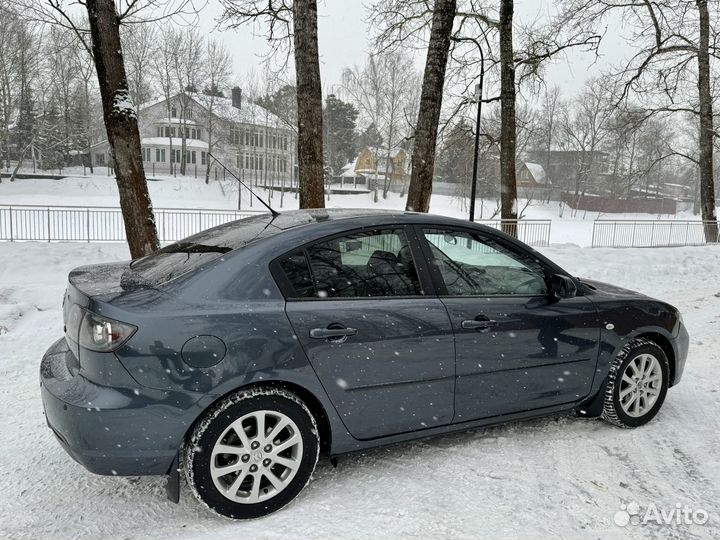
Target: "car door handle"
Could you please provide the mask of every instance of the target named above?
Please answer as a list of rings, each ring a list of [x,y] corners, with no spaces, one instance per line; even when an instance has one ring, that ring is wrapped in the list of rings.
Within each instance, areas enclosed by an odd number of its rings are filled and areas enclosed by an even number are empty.
[[[498,325],[497,321],[479,317],[475,319],[467,320],[462,321],[461,326],[463,329],[467,329],[482,330],[492,328]]]
[[[357,334],[357,329],[353,328],[344,328],[332,327],[332,324],[331,327],[325,328],[315,328],[310,330],[310,337],[316,339],[329,339],[346,338]]]

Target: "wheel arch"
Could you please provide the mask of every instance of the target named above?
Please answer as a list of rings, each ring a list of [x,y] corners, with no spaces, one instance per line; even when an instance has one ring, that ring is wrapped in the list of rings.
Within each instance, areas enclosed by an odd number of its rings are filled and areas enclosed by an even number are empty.
[[[216,404],[232,394],[244,390],[259,388],[280,388],[294,393],[307,407],[313,416],[318,426],[321,451],[330,454],[332,439],[332,429],[330,420],[325,407],[320,400],[312,391],[297,383],[284,380],[264,380],[262,381],[253,381],[234,388],[218,396],[203,409],[188,427],[182,439],[185,444],[197,425]]]
[[[658,332],[649,331],[647,332],[643,332],[637,335],[633,336],[633,339],[645,339],[654,343],[662,349],[668,359],[669,369],[669,386],[673,385],[675,380],[676,366],[676,356],[674,348],[670,340],[664,335]]]

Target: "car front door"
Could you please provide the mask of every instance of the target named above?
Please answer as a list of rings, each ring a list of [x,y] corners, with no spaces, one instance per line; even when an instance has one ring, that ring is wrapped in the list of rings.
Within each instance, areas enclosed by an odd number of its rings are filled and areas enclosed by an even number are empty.
[[[426,293],[433,289],[424,265],[414,263],[422,257],[411,227],[394,227],[343,234],[307,246],[278,260],[272,272],[282,274],[279,282],[287,297],[286,313],[311,364],[350,433],[358,439],[368,439],[449,424],[453,419],[455,366],[453,333],[445,306],[436,296]]]
[[[460,422],[550,407],[579,400],[589,393],[595,372],[600,332],[595,306],[583,295],[556,301],[547,295],[546,282],[548,271],[536,257],[499,237],[471,230],[447,228],[420,228],[419,236],[436,280],[442,301],[447,308],[452,323],[456,345],[456,383],[455,422]]]

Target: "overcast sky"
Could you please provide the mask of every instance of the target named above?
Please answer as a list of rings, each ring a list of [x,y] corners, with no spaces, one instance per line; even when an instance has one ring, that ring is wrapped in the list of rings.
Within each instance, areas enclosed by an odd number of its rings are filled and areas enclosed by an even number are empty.
[[[319,0],[319,43],[323,89],[326,93],[331,85],[339,82],[344,67],[363,63],[370,47],[370,37],[372,33],[365,22],[366,11],[363,0]],[[622,30],[619,21],[615,21],[606,34],[600,52],[601,58],[591,65],[595,58],[593,54],[574,52],[559,58],[549,67],[546,79],[548,84],[560,86],[565,97],[575,94],[589,76],[597,75],[612,64],[619,62],[625,57],[627,48],[617,34]],[[218,0],[210,0],[200,15],[201,31],[221,37],[233,55],[235,74],[241,77],[250,70],[262,74],[261,58],[268,49],[267,41],[260,34],[262,27],[257,28],[259,35],[253,35],[253,26],[243,26],[237,29],[220,32],[215,29],[216,21],[221,12]],[[530,22],[538,18],[547,18],[551,12],[553,4],[552,0],[516,0],[515,17],[516,22]],[[423,53],[417,57],[418,69],[422,70],[425,58]],[[595,29],[599,32],[604,32],[604,26]],[[295,75],[289,74],[288,80],[293,80]]]

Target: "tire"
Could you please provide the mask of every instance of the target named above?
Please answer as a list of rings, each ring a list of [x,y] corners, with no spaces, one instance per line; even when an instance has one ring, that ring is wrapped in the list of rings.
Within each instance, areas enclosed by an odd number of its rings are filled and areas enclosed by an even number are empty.
[[[308,483],[317,463],[320,445],[316,420],[303,402],[291,392],[278,388],[256,388],[241,391],[224,398],[198,422],[186,443],[183,454],[183,464],[187,481],[197,499],[214,512],[233,519],[249,519],[262,517],[283,508],[294,499]],[[262,436],[260,426],[265,428]],[[238,434],[240,428],[245,434]]]
[[[663,404],[669,384],[669,362],[662,348],[648,339],[641,338],[632,341],[625,346],[611,364],[607,379],[602,417],[612,424],[625,428],[634,428],[645,424],[654,418]],[[649,374],[645,376],[639,374],[640,369]]]

